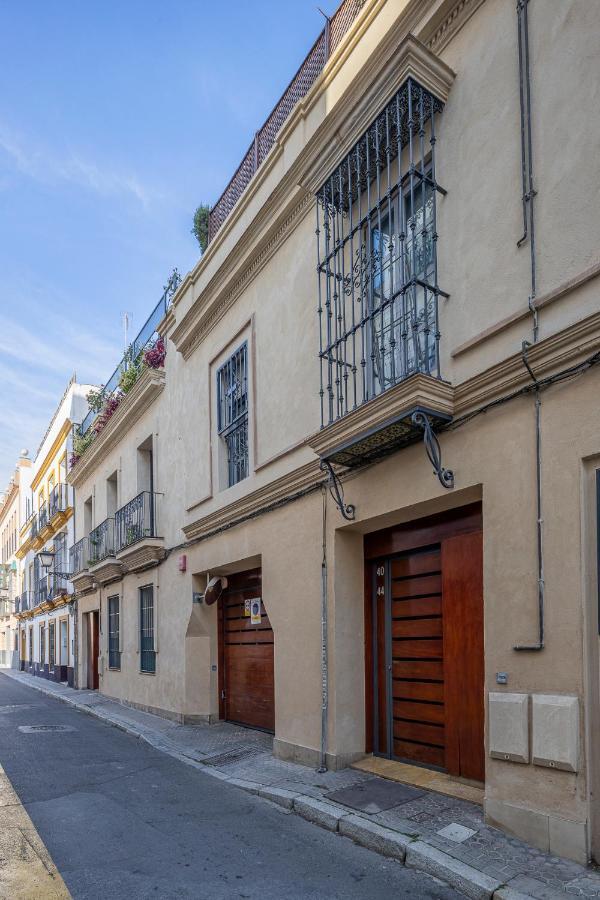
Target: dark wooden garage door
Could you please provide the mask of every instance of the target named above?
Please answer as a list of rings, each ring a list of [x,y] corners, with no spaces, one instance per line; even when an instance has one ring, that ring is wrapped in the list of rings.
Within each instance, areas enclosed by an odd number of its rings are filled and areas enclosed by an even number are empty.
[[[271,625],[261,599],[261,622],[253,625],[246,609],[246,601],[261,597],[261,569],[228,576],[228,586],[220,599],[221,717],[229,721],[274,732],[275,723],[274,708],[274,637]]]
[[[480,509],[469,508],[452,520],[450,516],[418,523],[370,536],[364,545],[367,558],[367,726],[373,736],[369,746],[376,754],[434,767],[478,781],[484,780],[484,714],[482,544]]]

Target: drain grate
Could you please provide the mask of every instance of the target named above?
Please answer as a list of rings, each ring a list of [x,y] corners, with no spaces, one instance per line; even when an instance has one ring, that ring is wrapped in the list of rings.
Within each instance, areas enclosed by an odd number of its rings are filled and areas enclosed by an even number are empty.
[[[58,733],[71,732],[75,730],[73,727],[64,725],[30,725],[26,726],[18,726],[18,730],[25,734],[38,733]]]
[[[201,759],[202,764],[218,767],[236,763],[254,758],[268,752],[263,746],[242,746],[240,747],[235,747],[230,750],[217,755]]]

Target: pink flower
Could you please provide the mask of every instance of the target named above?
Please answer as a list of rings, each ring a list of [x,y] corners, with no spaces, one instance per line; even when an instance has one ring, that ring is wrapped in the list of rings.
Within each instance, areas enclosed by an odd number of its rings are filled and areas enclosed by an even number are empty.
[[[153,347],[147,350],[144,355],[144,360],[147,366],[154,369],[162,368],[164,366],[166,351],[163,339],[159,337]]]

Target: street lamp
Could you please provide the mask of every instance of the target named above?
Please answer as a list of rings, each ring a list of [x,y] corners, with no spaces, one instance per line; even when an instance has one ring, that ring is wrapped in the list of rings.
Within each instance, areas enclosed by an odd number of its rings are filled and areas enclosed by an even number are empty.
[[[52,565],[54,560],[55,554],[53,551],[47,550],[43,550],[37,554],[40,565],[45,569],[49,569]]]

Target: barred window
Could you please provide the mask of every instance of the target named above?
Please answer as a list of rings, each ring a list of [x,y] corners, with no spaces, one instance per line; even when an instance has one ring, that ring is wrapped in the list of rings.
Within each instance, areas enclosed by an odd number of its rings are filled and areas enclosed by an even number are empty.
[[[108,643],[109,665],[109,669],[120,669],[120,616],[119,605],[120,601],[119,596],[112,596],[108,598]]]
[[[371,223],[371,257],[373,261],[373,284],[368,299],[369,313],[378,313],[369,319],[372,366],[370,394],[374,395],[416,372],[434,371],[436,363],[436,348],[434,339],[426,339],[425,321],[434,321],[433,294],[423,303],[402,309],[401,304],[390,302],[399,286],[409,284],[413,278],[418,282],[428,282],[433,276],[434,255],[433,238],[433,190],[430,184],[422,181],[416,197],[411,198],[409,189],[403,192],[402,200],[406,237],[402,243],[399,238],[402,228],[397,211],[399,205],[396,195],[391,199],[389,212],[374,214]],[[407,340],[407,336],[413,332],[415,340]]]
[[[248,430],[248,386],[247,363],[247,343],[245,343],[218,369],[217,379],[218,432],[226,448],[227,454],[227,486],[232,486],[247,477],[249,473]]]
[[[50,669],[54,668],[55,664],[55,622],[50,622],[48,628],[48,638],[49,660],[49,665]]]
[[[45,665],[46,651],[46,641],[45,626],[40,624],[39,636],[40,640],[40,665],[43,666]]]
[[[415,373],[440,378],[438,298],[448,296],[438,285],[437,256],[436,195],[445,191],[437,182],[435,165],[436,115],[442,111],[443,103],[413,79],[409,77],[317,192],[317,249],[321,425],[326,426]]]
[[[141,658],[140,667],[142,672],[147,673],[154,673],[156,670],[156,657],[154,636],[155,632],[154,627],[154,608],[153,585],[140,588],[140,652]]]

